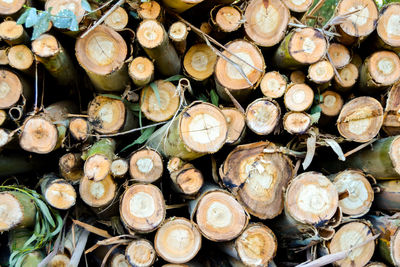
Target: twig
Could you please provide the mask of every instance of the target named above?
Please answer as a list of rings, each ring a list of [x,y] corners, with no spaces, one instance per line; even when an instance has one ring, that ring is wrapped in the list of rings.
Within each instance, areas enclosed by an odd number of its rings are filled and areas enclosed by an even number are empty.
[[[73,223],[85,229],[90,232],[103,237],[106,238],[110,238],[112,237],[108,232],[104,230],[88,224],[82,222],[78,220],[74,220],[73,218]]]
[[[101,6],[87,13],[80,17],[82,17],[82,18],[89,15],[90,14],[92,14],[102,9],[112,3],[114,0],[109,0],[109,1],[105,3]]]
[[[84,38],[87,35],[98,26],[121,5],[124,4],[125,0],[119,0],[116,4],[105,13],[95,24],[84,33],[80,36],[80,38]]]
[[[137,128],[136,128],[122,132],[117,133],[113,134],[103,134],[105,135],[90,134],[90,136],[107,137],[111,137],[120,136],[128,134],[139,131],[156,126],[165,124],[169,122],[170,121],[163,121],[165,122],[160,122],[145,126]]]
[[[345,153],[344,155],[346,158],[351,155],[366,147],[371,144],[377,140],[376,138],[375,138],[370,141],[366,143],[362,144],[359,146]]]
[[[312,16],[322,7],[325,2],[325,0],[320,0],[314,7],[310,12],[306,12],[301,19],[301,22],[304,23],[305,23],[308,16]]]
[[[233,53],[223,45],[221,44],[213,38],[196,27],[184,19],[179,15],[175,13],[171,12],[170,13],[174,15],[181,21],[190,27],[199,35],[203,38],[206,37],[206,39],[210,41],[222,49],[227,52],[234,57],[250,67],[262,73],[264,72],[264,71],[250,64],[235,54]]]

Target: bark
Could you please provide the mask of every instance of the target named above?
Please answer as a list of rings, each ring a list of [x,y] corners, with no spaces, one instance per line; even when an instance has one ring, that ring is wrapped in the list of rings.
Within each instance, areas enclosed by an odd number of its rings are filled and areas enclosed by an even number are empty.
[[[202,173],[191,163],[187,163],[176,157],[170,159],[168,163],[168,170],[170,173],[170,177],[173,183],[173,188],[176,192],[185,194],[186,195],[196,195],[199,191],[202,186],[204,181]]]
[[[41,190],[42,194],[48,203],[53,207],[57,209],[66,210],[70,209],[71,207],[75,205],[77,195],[74,187],[65,180],[58,178],[53,174],[45,175],[41,181]]]
[[[0,219],[1,221],[0,227],[0,231],[7,231],[18,228],[27,228],[33,226],[35,222],[36,216],[36,207],[32,198],[31,199],[28,195],[18,191],[5,191],[0,193],[1,202],[3,206],[2,211],[1,210],[2,215]]]
[[[115,157],[115,150],[116,144],[114,140],[109,138],[105,139],[101,139],[93,144],[83,155],[83,159],[85,160],[84,167],[84,173],[87,178],[92,179],[96,182],[100,181],[104,179],[109,175],[111,168],[111,164]]]

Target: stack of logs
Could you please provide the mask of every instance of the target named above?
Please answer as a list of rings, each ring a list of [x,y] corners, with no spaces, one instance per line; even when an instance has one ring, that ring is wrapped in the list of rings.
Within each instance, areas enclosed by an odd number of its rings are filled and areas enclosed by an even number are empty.
[[[62,239],[58,240],[56,253],[44,263],[37,265],[55,246],[53,242],[27,254],[19,266],[74,266],[77,248],[86,250],[80,261],[91,266],[325,266],[400,266],[400,171],[400,3],[392,3],[379,8],[373,0],[312,1],[308,0],[231,0],[89,1],[92,11],[85,11],[82,0],[1,0],[0,15],[5,19],[0,24],[0,166],[1,184],[17,184],[40,192],[49,206],[65,216]],[[40,207],[16,190],[3,190],[0,194],[0,231],[5,232],[0,245],[7,246],[5,237],[9,239],[10,253],[22,246],[32,234]],[[79,31],[61,30],[49,24],[47,32],[31,41],[32,31],[16,23],[20,15],[30,6],[57,15],[60,10],[69,9],[74,13],[79,24]],[[316,11],[333,7],[334,14],[324,17]]]

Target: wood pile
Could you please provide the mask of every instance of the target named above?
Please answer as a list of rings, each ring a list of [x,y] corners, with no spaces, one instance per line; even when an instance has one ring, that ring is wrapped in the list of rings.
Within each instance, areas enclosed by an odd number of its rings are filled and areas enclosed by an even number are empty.
[[[355,267],[400,266],[400,3],[377,3],[371,0],[6,0],[0,0],[0,7],[0,211],[0,265],[15,267],[100,266],[118,267],[135,266],[236,266],[303,267],[330,266]]]

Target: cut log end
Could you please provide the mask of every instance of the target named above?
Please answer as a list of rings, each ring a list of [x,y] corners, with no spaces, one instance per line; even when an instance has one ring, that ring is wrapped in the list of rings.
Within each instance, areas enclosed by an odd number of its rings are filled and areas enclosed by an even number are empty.
[[[283,96],[286,90],[287,86],[287,79],[277,71],[273,71],[265,74],[261,81],[260,86],[260,88],[264,96],[272,98],[279,98]]]
[[[267,266],[269,262],[273,259],[277,251],[277,240],[275,235],[269,228],[264,225],[256,223],[249,225],[245,231],[239,236],[235,242],[236,250],[238,255],[240,259],[245,265],[250,266]]]
[[[289,54],[298,62],[302,64],[312,64],[317,62],[321,60],[325,56],[328,46],[327,42],[324,37],[320,32],[315,29],[311,28],[299,28],[294,31],[294,35],[290,38],[288,46],[289,48]]]
[[[217,57],[216,55],[208,45],[204,44],[196,44],[191,47],[187,52],[184,57],[183,65],[185,70],[189,76],[198,81],[202,81],[210,77],[214,72],[214,67],[216,63]]]
[[[391,251],[393,262],[396,265],[400,265],[400,231],[398,228],[397,230],[393,237],[392,236],[391,245]]]
[[[392,162],[392,164],[395,170],[399,175],[400,173],[400,137],[396,137],[392,143],[391,144],[389,152],[389,155]]]
[[[357,66],[351,63],[350,63],[338,71],[340,78],[340,80],[335,74],[335,80],[336,86],[338,90],[347,90],[354,86],[359,76],[359,71]]]
[[[248,221],[248,217],[243,208],[231,195],[222,191],[211,191],[202,197],[199,202],[196,217],[196,221],[202,234],[209,240],[221,242],[222,241],[228,241],[237,237],[244,229],[247,225]]]
[[[335,74],[334,69],[332,65],[329,61],[325,60],[323,60],[318,62],[311,65],[310,66],[308,70],[308,76],[311,81],[317,84],[322,84],[327,83],[331,80],[332,80]]]
[[[241,25],[242,15],[240,11],[236,8],[233,6],[226,6],[219,9],[215,17],[215,21],[219,28],[224,32],[232,32],[238,29]]]
[[[337,93],[333,91],[325,91],[322,95],[322,102],[320,105],[322,114],[333,117],[339,115],[343,105],[343,98]]]
[[[2,126],[4,124],[8,117],[7,112],[4,110],[0,110],[0,126]]]
[[[0,65],[8,65],[9,63],[7,53],[7,49],[4,48],[0,48]]]
[[[18,24],[15,21],[9,20],[1,23],[0,24],[0,37],[5,40],[7,41],[11,41],[11,42],[19,38],[24,34],[24,30],[23,26]],[[1,0],[0,5],[0,14],[1,12],[1,5],[6,2]]]
[[[1,232],[6,231],[8,231],[14,228],[20,224],[23,220],[24,215],[22,206],[16,197],[10,193],[2,192],[0,195],[0,230]]]
[[[338,118],[337,123],[337,127],[340,134],[344,137],[350,140],[357,142],[367,142],[374,138],[378,133],[383,123],[383,109],[381,105],[378,101],[373,98],[369,97],[359,97],[352,100],[343,106]]]
[[[0,72],[0,108],[4,109],[9,108],[16,104],[20,98],[21,95],[23,91],[23,86],[20,79],[19,78],[16,74],[10,71],[5,69],[1,69]]]
[[[33,65],[34,58],[32,52],[27,46],[23,45],[15,45],[17,46],[12,46],[8,51],[8,59],[10,66],[17,69],[22,71],[27,70]]]
[[[56,126],[47,120],[43,118],[39,117],[30,117],[24,124],[20,137],[19,141],[21,148],[27,151],[36,153],[41,154],[46,154],[54,150],[57,144],[58,138],[58,132]]]
[[[123,7],[119,7],[115,10],[105,19],[104,24],[113,29],[116,31],[120,31],[124,29],[127,26],[129,17],[128,18],[128,14]]]
[[[97,182],[102,180],[106,178],[110,172],[111,168],[112,160],[103,155],[97,154],[95,154],[87,159],[85,162],[84,167],[84,172],[87,178],[91,180],[93,179],[93,180]]]
[[[305,12],[310,8],[313,3],[313,1],[311,0],[284,0],[283,3],[292,11],[297,13],[301,13]]]
[[[44,193],[44,196],[46,200],[52,207],[63,210],[66,210],[70,208],[75,205],[77,195],[75,190],[73,186],[65,181],[66,180],[58,179],[52,182],[46,189]]]
[[[343,0],[338,3],[336,15],[342,16],[351,12],[355,12],[347,17],[344,22],[340,24],[340,29],[349,36],[354,37],[363,37],[368,35],[375,30],[376,24],[378,17],[378,10],[376,5],[373,0],[362,0],[358,1],[348,0]],[[357,12],[353,11],[360,10]]]
[[[151,49],[159,46],[163,43],[165,38],[168,38],[164,35],[166,35],[165,31],[163,27],[158,21],[154,20],[146,20],[142,22],[138,28],[137,33],[137,39],[141,46],[145,48]]]
[[[138,12],[138,14],[143,20],[148,19],[156,19],[160,18],[162,14],[162,10],[160,5],[158,2],[154,1],[147,1],[149,2],[145,2],[141,3]]]
[[[297,221],[302,222],[300,223],[315,225],[320,223],[329,221],[336,213],[338,206],[338,194],[334,186],[330,181],[330,180],[320,173],[312,172],[305,172],[296,177],[289,185],[286,192],[285,211]]]
[[[228,128],[225,117],[220,109],[209,103],[201,103],[190,107],[185,110],[179,121],[181,138],[186,146],[193,151],[201,153],[215,153],[222,147],[226,140],[227,136]]]
[[[311,126],[312,120],[311,122],[311,117],[307,113],[301,112],[287,112],[283,118],[283,125],[286,131],[291,134],[302,134],[306,132]]]
[[[98,182],[90,180],[86,177],[82,178],[80,183],[79,190],[80,196],[85,203],[90,206],[95,208],[99,207],[103,207],[109,205],[115,197],[117,187],[110,174],[106,178]]]
[[[114,178],[121,178],[125,176],[128,173],[129,169],[129,165],[127,161],[123,159],[117,159],[113,161],[110,168],[111,174],[112,174]]]
[[[308,85],[304,84],[293,84],[288,87],[288,88],[284,96],[284,103],[287,108],[292,111],[296,111],[299,112],[307,110],[312,104],[314,99],[314,93],[313,91]]]
[[[335,68],[340,69],[344,67],[349,64],[351,59],[351,55],[349,49],[345,46],[341,44],[337,43],[333,43],[329,45],[329,47],[328,52]]]
[[[255,133],[259,135],[267,135],[271,133],[275,129],[279,122],[281,114],[280,108],[278,104],[271,101],[266,98],[262,98],[256,100],[249,105],[246,110],[246,123],[249,128]]]
[[[301,84],[305,83],[306,77],[303,71],[299,70],[297,70],[292,72],[291,71],[290,77],[290,81],[293,83],[297,84]]]
[[[155,248],[158,254],[161,257],[168,262],[175,263],[185,263],[194,258],[200,249],[202,236],[194,224],[185,218],[177,218],[175,217],[165,222],[158,230],[155,237]]]
[[[368,264],[364,267],[387,267],[387,265],[383,263],[377,262],[372,262]]]
[[[90,127],[87,120],[83,118],[74,118],[70,120],[69,129],[69,131],[74,139],[80,142],[82,142],[88,139],[90,130]]]
[[[108,75],[119,69],[121,69],[124,64],[125,58],[127,54],[127,45],[123,38],[116,31],[109,27],[104,25],[100,25],[93,30],[83,38],[78,38],[75,46],[77,59],[80,64],[86,71],[99,75]]]
[[[227,122],[228,128],[227,138],[226,143],[229,144],[234,144],[239,141],[242,136],[243,136],[246,129],[246,125],[245,118],[244,114],[238,110],[234,108],[223,108],[221,110],[225,117]]]
[[[150,149],[141,149],[141,150],[134,152],[131,157],[129,163],[129,169],[132,179],[138,182],[151,183],[155,182],[162,176],[163,170],[163,161],[161,155],[157,151]]]
[[[47,0],[45,4],[45,10],[48,11],[51,9],[51,14],[55,16],[61,11],[64,10],[68,10],[72,11],[75,15],[78,23],[83,19],[85,13],[85,9],[83,8],[80,0]]]
[[[23,8],[23,5],[26,4],[26,0],[11,0],[7,1],[0,1],[0,15],[5,15],[3,16],[12,15],[16,13]]]
[[[171,40],[176,42],[180,42],[186,40],[187,36],[189,32],[187,26],[182,22],[179,21],[174,23],[170,26],[168,34]]]
[[[193,195],[197,194],[202,186],[204,181],[203,176],[200,171],[191,164],[190,163],[186,164],[178,158],[172,158],[168,163],[168,168],[170,172],[171,178],[175,185],[178,192],[183,193],[187,195]]]
[[[4,129],[0,128],[0,148],[3,148],[6,144],[10,143],[9,142],[12,138],[12,136],[9,130]]]
[[[110,265],[110,267],[129,267],[130,265],[130,264],[126,258],[124,254],[118,253],[111,258]],[[138,264],[137,266],[139,266]]]
[[[367,224],[360,222],[350,222],[341,227],[335,234],[332,239],[329,245],[329,250],[331,254],[337,253],[342,251],[346,251],[355,246],[364,242],[373,237],[373,233],[371,228]],[[365,266],[369,261],[372,257],[375,249],[375,243],[372,239],[371,241],[364,245],[351,251],[347,257],[342,260],[336,261],[336,264],[340,266]]]
[[[146,233],[151,232],[158,228],[164,220],[166,213],[164,198],[159,188],[150,184],[147,185],[143,184],[135,184],[127,189],[121,198],[120,209],[121,219],[128,228],[141,233]]]
[[[159,80],[155,82],[155,86],[158,88],[159,98],[158,100],[154,91],[150,85],[144,88],[141,93],[141,110],[147,119],[155,122],[159,122],[168,120],[172,118],[177,111],[179,107],[180,101],[180,97],[174,84],[171,83],[171,82]]]
[[[225,51],[222,53],[232,61],[239,65],[250,82],[251,86],[248,82],[237,69],[233,65],[222,58],[218,57],[215,69],[215,77],[217,82],[222,86],[230,90],[241,90],[251,88],[259,82],[263,73],[262,73],[246,64],[232,55]],[[238,40],[228,43],[225,47],[251,65],[259,69],[264,70],[265,66],[264,58],[258,48],[251,43],[243,40]]]
[[[129,64],[128,71],[128,72],[135,85],[139,86],[143,86],[149,83],[153,79],[154,73],[154,65],[152,61],[145,57],[137,57]]]
[[[60,52],[60,46],[56,38],[53,36],[49,34],[43,34],[32,42],[32,50],[34,54],[42,58],[45,58],[53,56]]]
[[[263,0],[256,0],[250,2],[245,11],[245,19],[246,21],[244,25],[245,30],[248,37],[257,44],[264,47],[270,47],[276,45],[284,38],[286,30],[290,17],[289,9],[279,0],[274,0],[268,1],[268,7],[266,8]]]
[[[349,193],[347,196],[339,201],[339,206],[344,214],[350,215],[354,218],[363,216],[368,212],[372,204],[374,197],[374,192],[370,183],[365,177],[363,173],[359,171],[351,170],[347,170],[338,174],[335,178],[333,182],[339,194],[340,195],[345,192]]]
[[[156,259],[156,252],[153,247],[153,246],[148,240],[144,239],[139,239],[132,241],[127,247],[125,253],[125,257],[131,266],[144,267],[148,267],[153,266],[154,263]],[[122,259],[121,262],[123,262]]]
[[[47,265],[47,267],[68,267],[70,260],[70,258],[65,254],[58,254],[54,256]]]
[[[393,47],[400,47],[400,34],[399,30],[400,24],[399,20],[400,8],[400,3],[392,3],[381,10],[381,14],[378,21],[377,26],[377,33],[379,37],[383,40],[383,42]]]
[[[96,96],[93,101],[90,102],[88,110],[89,120],[93,126],[96,131],[103,134],[115,133],[122,128],[125,122],[126,116],[126,110],[125,106],[121,100],[111,98],[104,96]]]
[[[387,86],[391,85],[400,79],[400,61],[399,57],[396,53],[388,51],[380,51],[375,53],[369,58],[368,65],[368,71],[373,81],[379,85],[383,86]]]

